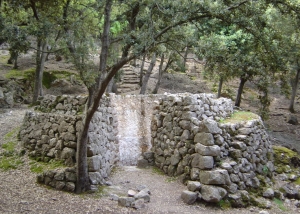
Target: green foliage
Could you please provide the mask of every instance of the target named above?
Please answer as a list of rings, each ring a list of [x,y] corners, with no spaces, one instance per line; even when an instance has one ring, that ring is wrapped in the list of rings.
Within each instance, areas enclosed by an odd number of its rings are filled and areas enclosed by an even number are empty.
[[[279,208],[280,209],[283,211],[288,211],[288,210],[284,205],[283,201],[279,200],[281,199],[275,198],[273,200],[276,205],[277,203],[277,205]]]

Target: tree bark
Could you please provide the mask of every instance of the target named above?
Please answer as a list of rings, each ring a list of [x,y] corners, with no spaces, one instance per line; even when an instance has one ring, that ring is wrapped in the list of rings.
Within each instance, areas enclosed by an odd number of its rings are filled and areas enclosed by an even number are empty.
[[[161,61],[159,66],[158,79],[155,87],[152,93],[155,94],[157,94],[159,86],[160,86],[160,84],[163,72],[164,55],[165,54],[162,54]]]
[[[220,77],[219,82],[218,91],[217,98],[220,98],[221,96],[222,89],[223,83],[223,77]]]
[[[244,77],[240,77],[240,82],[237,95],[235,103],[235,106],[240,107],[241,99],[242,94],[243,90],[245,84],[248,79]]]
[[[183,62],[183,66],[186,71],[186,64],[188,53],[188,49],[189,51],[188,45],[185,50]]]
[[[297,92],[299,82],[300,74],[300,68],[298,68],[297,71],[296,76],[294,80],[291,80],[292,90],[291,98],[289,107],[289,111],[292,113],[295,113],[294,104],[295,99]]]
[[[142,86],[143,82],[143,72],[145,71],[143,71],[146,58],[146,54],[144,54],[142,60],[140,71],[139,81],[139,85]]]
[[[108,85],[110,81],[118,70],[113,72],[113,76],[107,75],[101,84],[102,77],[101,79],[101,74],[105,72],[106,74],[106,66],[108,54],[109,44],[110,17],[111,10],[112,6],[112,0],[107,0],[106,3],[104,15],[105,16],[104,27],[102,37],[102,45],[100,57],[100,66],[99,70],[100,72],[99,76],[95,85],[95,91],[90,91],[89,98],[90,105],[87,111],[83,126],[83,129],[77,144],[77,169],[76,167],[77,172],[76,193],[80,193],[86,191],[90,189],[90,184],[88,172],[87,159],[87,154],[88,132],[90,123],[94,114],[99,106],[100,100]],[[93,94],[97,93],[96,96]]]
[[[36,62],[35,81],[34,87],[33,102],[34,103],[36,102],[39,96],[43,96],[43,83],[42,85],[43,75],[44,65],[46,57],[46,42],[38,38],[37,45]]]
[[[150,63],[149,67],[145,76],[143,82],[141,89],[140,94],[145,94],[148,82],[151,74],[156,62],[156,53],[154,53],[152,57],[152,59]]]

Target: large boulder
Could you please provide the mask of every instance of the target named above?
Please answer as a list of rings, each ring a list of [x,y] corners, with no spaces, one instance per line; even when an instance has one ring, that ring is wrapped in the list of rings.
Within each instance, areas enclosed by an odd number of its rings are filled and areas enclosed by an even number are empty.
[[[208,184],[217,185],[230,185],[231,181],[227,170],[221,169],[217,169],[219,170],[207,171],[200,171],[200,176],[199,174],[200,182],[203,184],[205,184],[210,185]]]
[[[221,200],[227,195],[227,191],[224,188],[216,186],[210,185],[204,185],[201,187],[201,191],[202,199],[206,201],[207,202],[217,203]]]
[[[198,193],[186,190],[182,192],[181,197],[184,203],[188,204],[192,204],[197,200],[198,194]]]

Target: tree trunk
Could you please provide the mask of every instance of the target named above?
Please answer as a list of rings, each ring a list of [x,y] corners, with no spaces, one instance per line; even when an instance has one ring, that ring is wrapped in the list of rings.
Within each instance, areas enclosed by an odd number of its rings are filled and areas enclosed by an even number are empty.
[[[107,60],[109,45],[110,16],[112,5],[113,0],[107,0],[106,2],[104,16],[104,27],[102,37],[102,45],[100,57],[100,67],[99,69],[100,73],[96,83],[96,88],[95,86],[96,91],[89,95],[89,101],[91,104],[88,109],[86,115],[83,126],[83,129],[77,144],[77,169],[76,167],[77,172],[76,193],[80,193],[86,191],[90,189],[90,185],[88,172],[87,159],[87,154],[88,132],[90,123],[94,114],[99,106],[100,100],[108,84],[118,70],[115,71],[111,77],[111,73],[107,75],[101,83],[101,74],[105,72]],[[96,96],[94,95],[96,92]]]
[[[159,86],[160,86],[160,84],[163,72],[164,55],[165,54],[162,54],[161,61],[159,66],[158,79],[155,87],[152,93],[155,94],[157,94]]]
[[[297,92],[299,82],[300,74],[300,68],[298,68],[297,71],[296,76],[294,80],[291,80],[292,88],[291,100],[290,101],[289,110],[291,113],[295,113],[294,104],[295,99]]]
[[[240,80],[240,82],[237,95],[235,103],[235,106],[240,107],[242,92],[243,92],[243,88],[247,80],[247,78],[243,77],[241,77]]]
[[[141,86],[142,86],[143,80],[143,72],[145,71],[143,71],[146,58],[146,54],[144,54],[142,60],[140,71],[139,81],[140,79],[139,84]]]
[[[141,89],[140,94],[145,94],[148,82],[152,71],[155,65],[156,61],[156,53],[154,53],[152,57],[152,59],[150,63],[149,67],[145,76],[143,82]]]
[[[183,62],[183,66],[186,71],[186,64],[188,53],[188,49],[189,51],[188,45],[185,50]]]
[[[219,82],[218,91],[217,98],[220,98],[221,96],[222,89],[223,83],[223,77],[220,77]]]
[[[38,97],[43,95],[43,90],[42,86],[43,86],[42,82],[43,78],[43,73],[44,65],[46,57],[46,42],[41,40],[42,39],[38,39],[37,44],[36,63],[35,82],[34,86],[33,103],[34,103],[37,101]]]

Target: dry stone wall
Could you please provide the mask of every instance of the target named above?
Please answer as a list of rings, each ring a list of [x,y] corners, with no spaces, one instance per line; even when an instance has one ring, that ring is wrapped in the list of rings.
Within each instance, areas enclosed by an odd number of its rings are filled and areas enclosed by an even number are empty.
[[[29,155],[39,161],[43,161],[47,162],[52,159],[62,161],[67,166],[74,167],[76,163],[76,151],[77,143],[82,124],[83,116],[81,112],[88,97],[78,96],[62,96],[58,97],[52,96],[47,96],[39,100],[40,104],[34,112],[27,112],[25,116],[23,124],[20,131],[20,136],[25,148],[29,150]],[[109,97],[103,97],[101,103],[94,116],[90,125],[89,134],[88,150],[87,154],[88,158],[88,169],[90,178],[90,182],[94,185],[100,184],[104,184],[106,179],[109,175],[113,166],[118,162],[118,147],[116,139],[116,130],[117,122],[115,116],[115,111],[110,107],[111,103]],[[57,171],[53,170],[44,173],[43,175],[39,176],[38,181],[59,189],[63,189],[69,191],[74,190],[72,183],[74,179],[72,176],[72,182],[66,175],[62,181],[61,176],[55,176]],[[70,175],[70,168],[66,168],[64,174]],[[62,182],[67,186],[62,187]]]
[[[149,96],[137,95],[124,96],[111,94],[103,97],[90,125],[88,148],[88,168],[91,184],[96,185],[105,183],[115,165],[136,165],[140,166],[155,165],[171,176],[178,176],[184,182],[188,180],[201,183],[200,194],[205,201],[212,202],[217,202],[226,196],[234,198],[247,188],[258,188],[261,183],[259,175],[263,175],[267,178],[264,182],[268,182],[273,170],[271,145],[260,119],[231,123],[218,123],[233,113],[232,101],[225,98],[216,99],[210,94],[185,94],[150,95]],[[40,100],[40,104],[35,111],[26,113],[20,135],[25,147],[29,150],[29,155],[39,160],[48,161],[52,159],[61,160],[68,166],[63,172],[54,170],[46,172],[38,177],[38,181],[59,189],[71,191],[75,188],[74,169],[76,162],[76,147],[80,131],[82,127],[84,104],[88,98],[81,96],[74,97],[70,96],[47,96]]]
[[[225,118],[229,116],[233,113],[233,107],[230,100],[222,98],[220,99],[214,99],[212,95],[201,94],[199,95],[171,95],[161,100],[156,108],[152,122],[152,141],[155,163],[161,169],[170,176],[179,176],[183,182],[190,180],[200,182],[202,186],[200,192],[204,200],[208,202],[217,202],[229,194],[236,194],[240,191],[249,188],[258,188],[260,185],[259,175],[271,176],[273,170],[271,145],[267,134],[260,119],[233,123],[217,123],[221,118]]]

